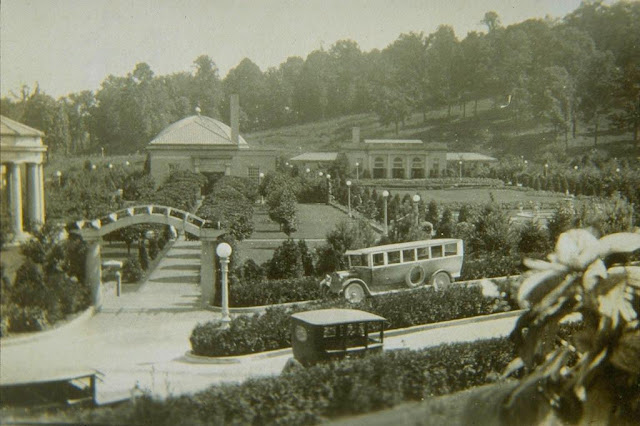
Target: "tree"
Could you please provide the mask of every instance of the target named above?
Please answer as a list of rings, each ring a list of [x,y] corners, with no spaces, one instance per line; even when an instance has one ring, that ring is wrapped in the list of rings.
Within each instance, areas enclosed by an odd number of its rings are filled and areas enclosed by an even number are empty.
[[[481,23],[487,26],[487,28],[488,32],[492,32],[494,31],[501,26],[501,21],[498,14],[494,11],[488,11],[490,12],[486,12],[482,20],[481,19]]]
[[[284,233],[289,236],[297,230],[297,203],[296,195],[289,187],[285,186],[279,190],[274,190],[269,193],[267,197],[268,214],[271,219],[279,224]]]
[[[594,125],[594,146],[597,146],[599,129],[601,118],[610,112],[614,103],[615,82],[619,77],[619,72],[615,66],[613,55],[609,52],[603,53],[597,51],[587,64],[585,71],[582,75],[578,83],[578,91],[581,95],[579,103],[579,110],[583,118]]]
[[[275,250],[271,259],[267,264],[267,278],[272,279],[301,278],[304,274],[304,267],[299,246],[291,239],[287,239]]]

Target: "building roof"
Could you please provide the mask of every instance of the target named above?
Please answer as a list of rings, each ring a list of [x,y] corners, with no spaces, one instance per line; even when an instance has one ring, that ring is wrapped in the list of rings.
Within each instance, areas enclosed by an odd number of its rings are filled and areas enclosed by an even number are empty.
[[[447,161],[466,161],[470,162],[475,161],[489,162],[498,161],[497,159],[492,157],[477,153],[465,152],[459,152],[457,153],[447,153],[446,156]]]
[[[183,119],[172,124],[159,133],[149,144],[154,146],[163,145],[198,145],[235,146],[231,139],[231,128],[225,124],[212,118],[200,115],[195,115]],[[238,134],[238,147],[245,149],[250,147],[243,137]]]
[[[30,127],[4,116],[0,115],[0,133],[2,136],[31,137],[43,137],[44,133],[36,129]]]
[[[304,153],[294,157],[290,159],[290,161],[309,162],[330,162],[335,161],[338,155],[338,152],[307,152],[309,153]]]

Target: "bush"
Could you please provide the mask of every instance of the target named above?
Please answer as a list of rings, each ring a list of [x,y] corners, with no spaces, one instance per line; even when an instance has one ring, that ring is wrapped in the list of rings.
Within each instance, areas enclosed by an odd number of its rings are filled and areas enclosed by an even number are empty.
[[[3,307],[3,329],[6,321],[8,331],[15,332],[25,332],[40,331],[46,329],[49,325],[46,312],[43,308],[35,306],[19,306],[15,304],[11,304]],[[5,330],[3,330],[3,335],[5,335]]]
[[[257,282],[263,280],[265,277],[265,272],[263,267],[259,265],[252,259],[247,259],[244,263],[242,267],[242,280],[244,284],[248,284]],[[234,285],[234,292],[236,288]]]
[[[507,256],[499,254],[490,254],[486,255],[476,256],[465,258],[462,269],[460,280],[466,280],[481,279],[487,277],[494,277],[518,275],[521,273],[521,261],[519,257],[515,256]]]
[[[503,311],[509,300],[496,305],[494,297],[483,297],[481,286],[471,286],[453,285],[442,291],[435,291],[431,288],[421,288],[414,291],[382,295],[372,298],[368,298],[358,305],[349,305],[343,298],[314,303],[313,305],[299,306],[295,305],[289,308],[277,307],[268,308],[264,315],[240,316],[232,319],[230,329],[222,330],[218,321],[196,326],[191,335],[192,350],[198,355],[219,356],[242,355],[267,350],[279,349],[290,346],[289,330],[290,326],[289,316],[295,312],[326,308],[355,308],[380,315],[390,320],[390,328],[401,328],[417,325],[488,314],[498,311]],[[508,290],[508,285],[504,284],[502,290]]]
[[[245,264],[245,281],[234,284],[230,291],[230,305],[234,307],[268,305],[317,299],[320,295],[318,280],[313,277],[296,278],[276,280],[271,280],[258,282],[257,280],[247,280],[247,265],[252,260],[248,260]]]
[[[122,278],[124,282],[128,282],[132,283],[137,282],[142,278],[144,272],[138,260],[134,257],[130,257],[124,261],[122,272]]]
[[[513,356],[514,350],[506,338],[475,342],[443,345],[418,351],[389,351],[359,359],[345,360],[296,370],[279,376],[250,379],[241,384],[231,384],[215,386],[189,397],[169,398],[162,402],[146,397],[116,411],[92,412],[93,422],[108,419],[112,423],[115,414],[120,424],[174,424],[179,421],[183,424],[315,424],[340,416],[347,416],[385,409],[407,401],[420,401],[426,398],[450,393],[491,382],[501,373]]]
[[[288,239],[281,244],[275,251],[271,259],[267,264],[267,277],[271,279],[275,279],[298,278],[303,276],[304,272],[304,267],[299,246],[292,239]]]

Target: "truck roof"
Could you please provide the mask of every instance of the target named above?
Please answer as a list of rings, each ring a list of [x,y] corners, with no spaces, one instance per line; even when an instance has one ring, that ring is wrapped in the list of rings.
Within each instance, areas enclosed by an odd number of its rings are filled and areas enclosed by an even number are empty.
[[[376,246],[353,250],[347,250],[344,255],[357,255],[391,251],[392,250],[399,250],[422,247],[448,243],[458,243],[461,239],[445,238],[440,239],[435,239],[398,243]]]
[[[323,326],[328,326],[348,323],[361,322],[366,322],[387,321],[385,318],[368,312],[352,309],[322,309],[318,310],[308,311],[291,314],[291,317],[298,320],[312,325]]]

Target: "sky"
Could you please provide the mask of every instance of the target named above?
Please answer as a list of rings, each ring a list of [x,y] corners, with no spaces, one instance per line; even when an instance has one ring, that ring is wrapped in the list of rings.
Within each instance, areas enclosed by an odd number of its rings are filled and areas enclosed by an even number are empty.
[[[2,0],[0,4],[0,91],[3,97],[25,84],[33,88],[37,83],[45,93],[57,97],[84,90],[98,90],[102,81],[110,74],[124,76],[139,62],[147,62],[156,75],[193,70],[193,62],[199,55],[208,54],[217,65],[222,78],[246,56],[263,69],[281,64],[290,56],[306,57],[312,51],[321,48],[327,49],[339,39],[355,40],[363,51],[384,48],[401,34],[413,31],[429,34],[442,24],[451,24],[460,40],[470,31],[484,31],[485,27],[480,23],[486,11],[496,11],[504,25],[520,22],[528,18],[561,17],[577,8],[581,0],[209,0]]]

